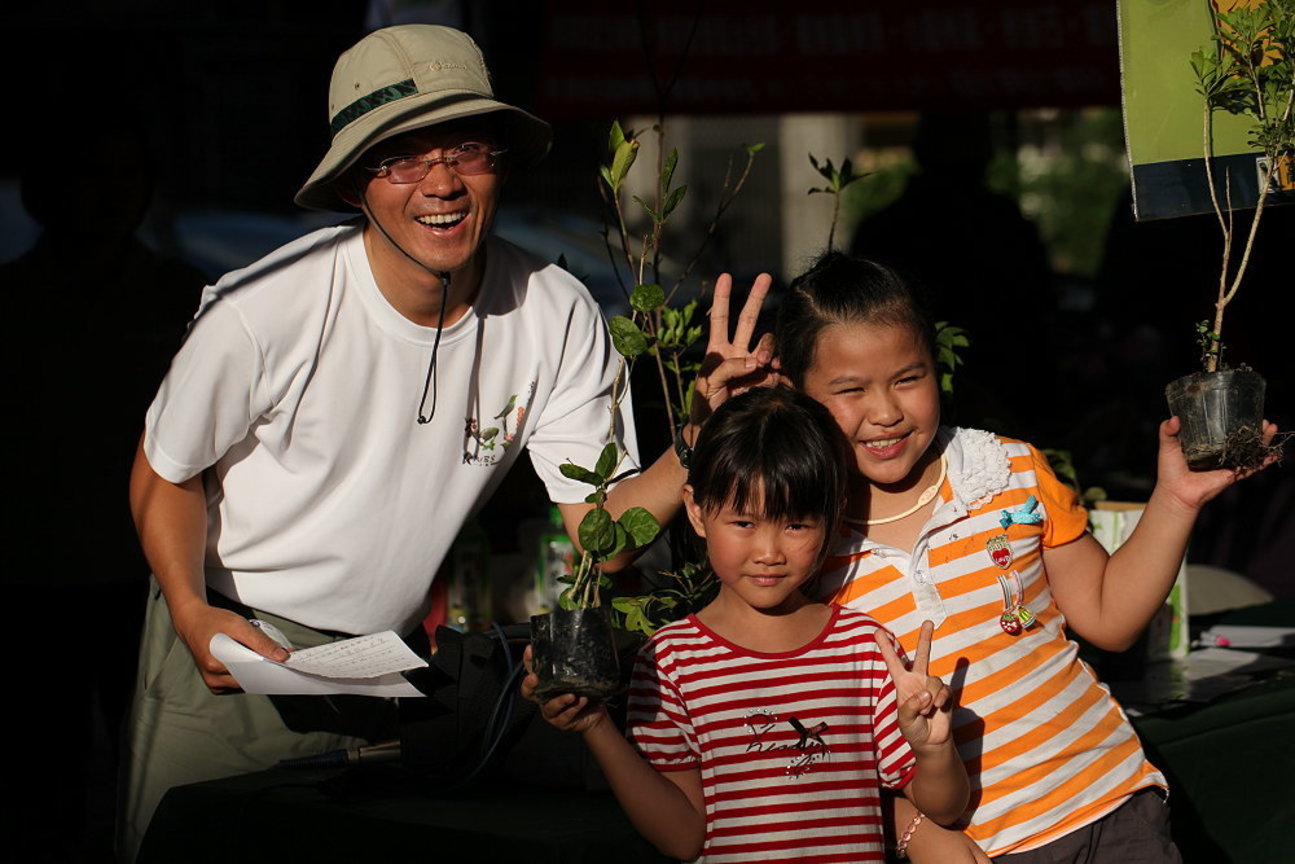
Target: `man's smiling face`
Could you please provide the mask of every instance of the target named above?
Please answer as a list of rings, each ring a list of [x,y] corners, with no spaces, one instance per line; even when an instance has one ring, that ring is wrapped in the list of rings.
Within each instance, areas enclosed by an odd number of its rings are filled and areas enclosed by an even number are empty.
[[[447,158],[464,142],[479,142],[498,150],[499,139],[488,123],[478,119],[469,122],[446,124],[410,132],[373,146],[363,157],[358,168],[353,171],[348,197],[362,191],[365,214],[380,227],[369,246],[374,273],[379,274],[405,272],[411,265],[406,253],[428,270],[454,274],[476,266],[497,208],[503,181],[503,172],[497,167],[479,174],[463,175],[444,162],[433,165],[420,182],[397,184],[368,170],[393,157]]]

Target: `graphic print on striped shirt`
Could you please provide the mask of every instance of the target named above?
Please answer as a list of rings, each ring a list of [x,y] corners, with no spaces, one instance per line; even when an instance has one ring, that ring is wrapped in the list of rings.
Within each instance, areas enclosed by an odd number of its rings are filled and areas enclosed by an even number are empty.
[[[706,803],[707,831],[701,862],[722,862],[815,860],[856,864],[884,859],[879,790],[903,788],[911,777],[916,760],[898,728],[894,689],[876,641],[890,635],[866,615],[836,607],[820,636],[796,651],[777,654],[756,653],[727,641],[693,617],[664,627],[647,643],[636,662],[630,695],[629,718],[632,742],[658,771],[699,769]]]

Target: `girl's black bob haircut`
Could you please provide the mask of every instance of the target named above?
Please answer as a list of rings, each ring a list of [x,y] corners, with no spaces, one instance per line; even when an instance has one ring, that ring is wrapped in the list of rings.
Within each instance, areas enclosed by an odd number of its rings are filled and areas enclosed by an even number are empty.
[[[848,460],[844,438],[831,414],[816,400],[785,387],[758,387],[724,402],[706,423],[698,437],[688,479],[696,503],[704,512],[713,512],[729,504],[741,512],[758,505],[760,516],[770,519],[821,519],[830,536],[839,523],[846,492]]]
[[[821,331],[830,325],[855,323],[904,326],[911,330],[933,360],[935,355],[935,328],[923,297],[915,285],[885,265],[837,252],[827,252],[792,282],[780,310],[777,328],[777,340],[781,368],[797,388],[802,387],[806,373],[813,364],[816,343]]]

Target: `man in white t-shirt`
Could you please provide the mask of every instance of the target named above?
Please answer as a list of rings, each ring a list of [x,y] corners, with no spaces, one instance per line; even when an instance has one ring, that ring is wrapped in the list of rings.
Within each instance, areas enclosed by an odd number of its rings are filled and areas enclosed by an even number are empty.
[[[149,411],[131,481],[131,504],[144,550],[155,576],[131,721],[120,851],[133,858],[161,796],[172,786],[262,769],[281,759],[355,745],[389,726],[386,702],[365,699],[358,720],[299,712],[244,693],[208,648],[214,634],[223,633],[265,656],[281,660],[287,653],[248,618],[273,622],[297,648],[384,628],[413,633],[426,613],[430,582],[464,520],[489,496],[525,445],[571,535],[588,509],[587,488],[560,475],[562,461],[593,465],[610,429],[638,464],[629,407],[613,422],[611,393],[618,363],[599,310],[576,279],[488,233],[507,173],[540,160],[551,143],[547,123],[494,99],[481,53],[467,35],[445,27],[409,24],[373,32],[339,58],[329,91],[333,144],[295,200],[308,208],[361,211],[354,223],[313,232],[205,290],[199,313]],[[707,374],[699,379],[693,418],[670,451],[611,491],[607,505],[614,514],[638,504],[665,522],[679,506],[686,453],[700,419],[734,387],[764,376],[770,345],[746,350],[768,279],[754,287],[731,343],[727,337],[727,281],[717,288]]]

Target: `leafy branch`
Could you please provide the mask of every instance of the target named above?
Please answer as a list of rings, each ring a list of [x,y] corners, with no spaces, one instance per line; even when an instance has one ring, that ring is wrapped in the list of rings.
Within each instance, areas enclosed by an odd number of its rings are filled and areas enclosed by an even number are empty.
[[[577,531],[577,537],[583,552],[572,574],[562,578],[569,586],[558,599],[563,609],[599,607],[602,601],[602,591],[611,589],[611,581],[601,570],[601,565],[626,552],[646,546],[654,540],[661,526],[651,512],[641,507],[630,507],[615,519],[606,508],[609,487],[619,478],[625,454],[615,439],[617,420],[626,391],[629,372],[634,361],[649,350],[647,338],[639,324],[665,301],[659,285],[639,285],[630,296],[631,316],[615,316],[608,322],[613,344],[621,356],[612,387],[608,439],[592,469],[568,462],[558,467],[565,477],[594,487],[584,500],[594,506],[582,518]]]
[[[623,337],[654,358],[670,435],[689,415],[694,380],[701,362],[686,356],[700,338],[703,328],[695,319],[698,306],[696,299],[678,308],[670,305],[689,276],[718,228],[719,220],[746,184],[756,156],[764,144],[745,145],[746,161],[735,179],[731,159],[725,176],[716,210],[696,250],[668,288],[662,285],[663,240],[665,227],[687,195],[688,185],[674,185],[679,151],[665,148],[664,124],[660,122],[652,128],[658,137],[658,163],[654,194],[648,200],[638,195],[630,196],[649,220],[649,229],[642,238],[631,237],[622,191],[642,144],[638,135],[613,121],[608,140],[609,162],[598,169],[602,182],[600,188],[614,216],[615,231],[620,261],[609,236],[604,235],[617,277],[633,308],[643,316],[634,322],[633,332],[623,323],[611,322],[614,338],[619,327]],[[625,291],[628,284],[634,284],[633,291]]]
[[[1213,14],[1214,37],[1211,44],[1193,53],[1191,63],[1197,82],[1197,91],[1203,98],[1203,142],[1205,173],[1211,201],[1224,240],[1213,324],[1206,323],[1197,328],[1204,342],[1203,357],[1206,372],[1217,371],[1222,360],[1223,343],[1221,335],[1225,308],[1235,297],[1247,268],[1259,225],[1279,160],[1295,158],[1295,115],[1291,114],[1295,98],[1295,63],[1290,52],[1295,40],[1295,0],[1269,0],[1252,5]],[[1218,109],[1252,120],[1247,143],[1263,154],[1257,163],[1259,190],[1255,210],[1235,271],[1232,264],[1235,232],[1231,198],[1231,178],[1225,173],[1223,184],[1225,201],[1220,203],[1213,170],[1213,116]]]
[[[833,196],[833,215],[828,237],[827,249],[833,248],[835,231],[839,219],[842,191],[852,183],[867,176],[868,172],[856,173],[849,158],[843,159],[840,169],[836,169],[830,157],[821,164],[811,152],[808,157],[812,166],[827,182],[828,186],[809,188],[808,194],[824,193]]]

